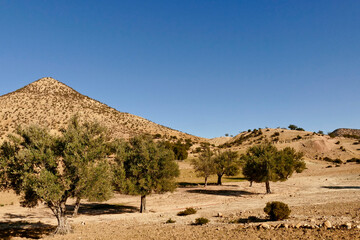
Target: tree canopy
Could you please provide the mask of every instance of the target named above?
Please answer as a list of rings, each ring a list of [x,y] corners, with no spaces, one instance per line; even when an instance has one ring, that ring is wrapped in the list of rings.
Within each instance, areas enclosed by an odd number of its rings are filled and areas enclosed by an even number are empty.
[[[225,175],[230,176],[234,176],[239,173],[239,164],[238,159],[239,161],[239,156],[237,152],[235,152],[228,150],[217,154],[214,159],[214,163],[215,173],[216,173],[218,177],[218,181],[217,183],[218,185],[222,185],[222,176]]]
[[[34,207],[40,202],[43,202],[51,209],[58,221],[58,226],[55,233],[61,234],[65,234],[71,231],[71,228],[67,221],[66,214],[66,203],[69,197],[75,197],[79,196],[91,200],[104,200],[108,199],[112,183],[111,178],[111,169],[107,162],[103,160],[104,154],[98,155],[98,150],[83,152],[83,149],[95,147],[87,144],[86,140],[80,138],[79,130],[71,129],[77,121],[73,120],[61,136],[50,134],[49,130],[36,126],[32,126],[22,129],[17,129],[16,135],[10,136],[10,140],[3,143],[0,149],[0,170],[1,184],[4,189],[13,189],[17,194],[21,196],[21,206]],[[94,125],[88,123],[88,130],[93,129]],[[82,155],[91,154],[93,157],[88,156],[84,159]],[[67,136],[72,131],[73,138]],[[96,143],[101,145],[102,141]],[[78,128],[83,128],[79,124]]]
[[[294,171],[298,172],[302,172],[305,168],[305,163],[302,159],[303,155],[301,152],[297,152],[292,148],[288,147],[284,149],[279,151],[275,146],[269,143],[265,143],[267,144],[257,145],[249,148],[245,154],[241,158],[244,164],[243,169],[243,175],[250,181],[259,182],[265,182],[266,186],[266,193],[271,193],[270,186],[270,181],[276,182],[277,181],[284,181],[288,179],[292,175]]]
[[[152,193],[163,193],[168,191],[172,191],[176,188],[175,177],[179,176],[179,169],[177,164],[174,160],[174,156],[173,152],[160,143],[154,142],[151,138],[144,136],[131,138],[128,144],[123,142],[117,152],[116,163],[117,161],[117,177],[116,175],[119,190],[124,193],[137,195],[141,196],[140,212],[146,212],[146,196]]]
[[[210,148],[209,144],[202,144],[201,147],[200,153],[198,157],[199,158],[192,159],[191,165],[192,164],[194,168],[194,169],[197,174],[198,177],[204,177],[205,181],[204,180],[204,184],[205,188],[207,185],[208,177],[211,175],[216,173],[215,169],[214,154],[214,153]]]

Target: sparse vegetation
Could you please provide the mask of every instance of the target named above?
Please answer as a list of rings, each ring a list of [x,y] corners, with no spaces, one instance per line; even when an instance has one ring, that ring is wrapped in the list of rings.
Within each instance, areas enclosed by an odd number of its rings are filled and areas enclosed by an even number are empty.
[[[170,217],[165,223],[168,224],[176,223],[176,221],[171,219]]]
[[[246,154],[243,154],[241,158],[243,162],[243,175],[251,182],[265,182],[266,188],[266,193],[271,193],[270,186],[270,181],[284,181],[288,179],[292,175],[294,171],[298,172],[302,172],[305,168],[305,162],[302,160],[303,154],[299,152],[297,152],[292,148],[288,147],[284,149],[279,151],[275,146],[269,143],[259,145],[248,148]]]
[[[208,223],[209,223],[209,219],[201,217],[200,218],[196,218],[194,224],[195,225],[204,225]]]
[[[186,216],[194,214],[196,214],[197,210],[196,212],[196,209],[189,207],[191,208],[186,208],[186,209],[177,213],[178,216]]]
[[[269,215],[270,220],[278,221],[279,220],[287,219],[289,216],[291,212],[291,211],[288,206],[288,205],[282,202],[276,201],[272,201],[274,202],[268,202],[265,207],[264,210],[265,213]]]

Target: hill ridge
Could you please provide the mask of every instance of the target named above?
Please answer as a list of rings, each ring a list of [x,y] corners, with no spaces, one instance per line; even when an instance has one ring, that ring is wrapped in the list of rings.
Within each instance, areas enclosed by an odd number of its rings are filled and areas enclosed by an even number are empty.
[[[160,125],[141,117],[129,113],[121,112],[107,105],[80,93],[63,83],[51,77],[43,77],[19,89],[7,94],[0,96],[0,142],[5,139],[5,136],[13,131],[17,125],[23,125],[36,124],[58,130],[66,125],[72,115],[78,114],[82,120],[83,119],[102,122],[110,130],[110,134],[114,137],[122,137],[127,138],[132,136],[146,133],[149,134],[160,134],[165,137],[175,136],[179,138],[189,138],[193,140],[200,140],[201,138],[188,134]]]

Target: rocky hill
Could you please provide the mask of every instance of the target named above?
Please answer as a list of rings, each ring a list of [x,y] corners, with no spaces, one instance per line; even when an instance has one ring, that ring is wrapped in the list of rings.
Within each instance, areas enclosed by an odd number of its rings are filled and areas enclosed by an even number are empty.
[[[118,111],[100,102],[83,95],[62,83],[50,77],[46,77],[38,80],[20,89],[2,96],[0,96],[0,143],[4,140],[9,133],[13,132],[17,125],[25,125],[36,124],[45,126],[51,129],[58,130],[66,126],[68,121],[73,115],[78,114],[82,120],[92,121],[96,120],[105,125],[110,131],[111,136],[127,138],[135,135],[147,133],[150,134],[160,134],[162,138],[187,138],[197,142],[203,139],[201,138],[177,131],[131,114]]]
[[[331,133],[332,135],[337,136],[355,136],[360,137],[360,129],[352,129],[344,128],[341,128],[337,129]]]
[[[237,151],[241,153],[245,153],[247,148],[254,145],[263,143],[267,141],[273,143],[277,148],[282,149],[286,147],[292,147],[304,153],[306,159],[316,159],[321,160],[329,158],[334,160],[339,159],[343,161],[353,158],[360,158],[360,139],[337,137],[331,137],[326,135],[305,131],[291,130],[279,128],[277,129],[265,128],[267,129],[255,129],[251,131],[245,131],[232,138],[226,139],[222,138],[223,141],[216,145],[221,149],[229,149]]]

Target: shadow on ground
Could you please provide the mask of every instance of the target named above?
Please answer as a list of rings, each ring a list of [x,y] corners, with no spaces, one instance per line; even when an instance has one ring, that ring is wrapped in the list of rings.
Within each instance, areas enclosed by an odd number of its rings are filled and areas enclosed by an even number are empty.
[[[255,195],[258,193],[247,192],[249,191],[233,190],[216,190],[198,189],[194,189],[192,190],[187,190],[187,192],[192,193],[196,193],[214,195],[231,196],[237,196],[237,197],[245,195]]]
[[[179,188],[189,188],[200,187],[204,187],[204,183],[203,182],[201,183],[184,182],[178,182],[177,184]],[[221,185],[221,186],[232,187],[238,187],[238,185],[235,185],[228,182],[226,182]],[[219,186],[215,183],[208,183],[207,186]]]
[[[360,186],[322,186],[322,188],[333,189],[355,189],[360,190]]]
[[[13,237],[17,237],[35,239],[39,239],[43,237],[45,236],[43,235],[48,235],[55,231],[56,226],[40,223],[41,222],[35,223],[31,223],[24,221],[18,221],[16,222],[0,222],[0,239],[12,239]]]
[[[269,219],[259,218],[254,216],[250,216],[247,218],[241,218],[233,222],[236,223],[255,223],[266,222],[270,221]]]
[[[81,215],[93,215],[112,214],[116,214],[129,213],[138,212],[139,208],[131,206],[120,205],[116,204],[109,204],[89,203],[83,203],[85,204],[80,204],[80,207],[78,213]],[[67,211],[72,214],[74,207],[74,205],[70,205],[68,206],[67,207]]]

